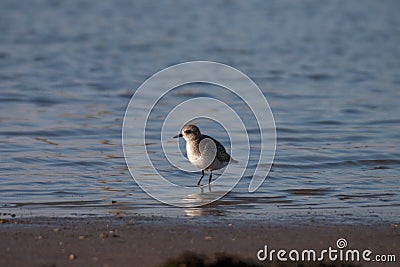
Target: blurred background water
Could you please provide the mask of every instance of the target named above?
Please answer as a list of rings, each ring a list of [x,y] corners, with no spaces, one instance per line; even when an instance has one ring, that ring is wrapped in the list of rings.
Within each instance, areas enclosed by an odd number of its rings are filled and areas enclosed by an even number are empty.
[[[318,218],[339,222],[398,221],[400,201],[400,109],[399,105],[400,93],[400,2],[395,0],[373,1],[215,1],[211,2],[183,1],[23,1],[0,1],[0,216],[78,216],[120,214],[145,214],[167,216],[219,216],[276,220],[303,220]],[[135,90],[152,74],[174,64],[193,60],[208,60],[222,62],[242,71],[255,81],[267,98],[274,114],[277,130],[277,145],[275,161],[268,178],[256,193],[248,194],[246,184],[251,177],[245,177],[235,190],[220,200],[206,207],[185,209],[169,207],[150,198],[135,184],[129,173],[122,153],[121,136],[122,121],[126,107]],[[198,96],[225,97],[224,90],[193,89],[177,92],[183,97]],[[167,173],[195,183],[198,175],[175,170],[167,162],[161,167]],[[201,130],[230,146],[225,132],[216,133],[213,124],[202,123]],[[159,109],[152,116],[161,120],[171,108],[171,104]],[[234,97],[225,100],[233,106],[238,105]],[[150,133],[157,137],[157,129]],[[143,99],[143,106],[150,105]]]

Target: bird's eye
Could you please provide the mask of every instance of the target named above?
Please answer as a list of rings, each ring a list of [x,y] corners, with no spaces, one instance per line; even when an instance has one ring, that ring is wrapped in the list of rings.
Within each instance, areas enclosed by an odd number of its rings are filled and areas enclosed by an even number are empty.
[[[191,132],[191,130],[186,130],[185,132],[186,134],[190,134]]]

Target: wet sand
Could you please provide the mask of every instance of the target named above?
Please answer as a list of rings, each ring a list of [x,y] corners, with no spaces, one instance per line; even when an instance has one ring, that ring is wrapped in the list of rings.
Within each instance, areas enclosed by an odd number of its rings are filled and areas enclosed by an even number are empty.
[[[363,225],[327,224],[315,222],[304,222],[300,224],[287,222],[283,224],[257,221],[235,221],[224,219],[212,222],[197,218],[184,219],[153,217],[108,217],[104,218],[30,218],[24,219],[12,218],[0,220],[0,266],[161,266],[169,259],[177,257],[187,250],[212,259],[219,253],[226,253],[237,256],[249,262],[261,264],[257,259],[257,252],[266,245],[271,249],[284,249],[288,251],[292,249],[312,249],[320,251],[329,247],[336,248],[337,238],[345,238],[348,243],[348,248],[361,250],[370,249],[374,254],[395,254],[397,263],[378,263],[354,262],[354,266],[397,266],[400,257],[400,228],[395,224],[387,224]],[[272,266],[279,266],[274,262]]]

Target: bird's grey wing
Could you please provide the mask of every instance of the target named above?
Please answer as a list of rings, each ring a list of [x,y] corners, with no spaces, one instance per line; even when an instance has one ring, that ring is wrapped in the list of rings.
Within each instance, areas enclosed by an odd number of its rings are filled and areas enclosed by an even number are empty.
[[[231,158],[229,154],[227,153],[225,148],[220,142],[213,138],[209,136],[205,135],[202,136],[205,138],[210,138],[215,144],[217,149],[217,153],[216,157],[217,157],[223,162],[229,162]]]

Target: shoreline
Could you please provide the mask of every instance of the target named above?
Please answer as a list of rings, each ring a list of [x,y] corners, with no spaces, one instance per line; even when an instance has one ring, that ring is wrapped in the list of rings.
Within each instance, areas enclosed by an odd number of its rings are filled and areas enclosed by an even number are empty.
[[[394,254],[398,263],[400,259],[400,227],[396,224],[381,223],[360,225],[311,222],[294,223],[270,222],[224,219],[207,222],[207,218],[169,218],[153,216],[110,216],[90,218],[51,218],[45,217],[0,219],[0,233],[2,242],[0,242],[0,266],[130,266],[160,266],[170,259],[181,256],[183,252],[192,252],[212,258],[219,253],[234,255],[257,264],[264,264],[257,259],[257,252],[265,246],[274,250],[284,249],[288,251],[292,249],[312,249],[320,251],[330,246],[336,249],[336,243],[339,238],[345,238],[349,249],[370,250],[375,254]],[[356,266],[377,266],[373,263],[362,262],[350,262]],[[379,266],[397,266],[396,262],[379,263]]]

